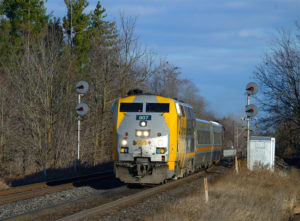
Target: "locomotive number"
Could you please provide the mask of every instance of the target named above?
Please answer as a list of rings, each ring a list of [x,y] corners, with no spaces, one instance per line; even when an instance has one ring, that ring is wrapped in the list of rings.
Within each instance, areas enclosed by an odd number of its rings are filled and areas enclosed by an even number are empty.
[[[136,120],[151,120],[151,115],[136,115]]]
[[[139,146],[146,145],[147,145],[147,140],[137,140],[136,143],[136,145],[141,145]]]

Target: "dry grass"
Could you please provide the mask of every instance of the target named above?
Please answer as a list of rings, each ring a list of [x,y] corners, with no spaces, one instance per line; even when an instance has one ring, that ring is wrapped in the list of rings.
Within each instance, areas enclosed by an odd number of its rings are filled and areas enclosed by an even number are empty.
[[[4,189],[8,189],[9,187],[6,183],[1,180],[1,177],[0,179],[0,190]]]
[[[246,220],[265,221],[288,220],[295,210],[295,206],[300,203],[300,179],[299,172],[295,169],[289,172],[279,171],[271,172],[264,170],[253,172],[243,169],[237,176],[233,170],[225,175],[219,176],[215,182],[210,182],[208,186],[209,192],[209,203],[205,203],[203,186],[191,191],[187,196],[178,200],[178,201],[168,205],[161,211],[152,216],[144,219],[148,221],[153,220],[170,220],[174,221],[185,220],[225,220],[236,221]]]

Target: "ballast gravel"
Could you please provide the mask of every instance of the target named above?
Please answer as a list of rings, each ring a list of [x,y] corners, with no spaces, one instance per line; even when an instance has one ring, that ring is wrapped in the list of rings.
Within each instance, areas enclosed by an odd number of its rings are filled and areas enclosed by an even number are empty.
[[[86,219],[88,220],[115,221],[126,220],[130,220],[134,221],[145,220],[145,218],[149,218],[155,213],[159,211],[172,202],[179,199],[184,196],[192,190],[196,188],[200,188],[203,184],[203,179],[199,179],[188,184],[160,194],[149,198],[148,199],[133,206],[119,210],[120,211],[113,211],[110,215],[99,217],[97,216]]]
[[[102,181],[99,185],[95,184],[91,186],[84,186],[66,190],[60,192],[44,195],[46,196],[41,196],[30,199],[15,202],[3,205],[0,206],[0,221],[3,219],[32,211],[33,211],[59,204],[72,201],[77,199],[86,198],[91,196],[103,194],[109,192],[109,184],[105,185],[104,186]],[[113,188],[120,188],[118,187],[124,188],[125,186],[120,182],[113,180],[111,186]]]
[[[0,221],[6,218],[52,206],[75,200],[103,194],[104,195],[110,191],[113,191],[117,189],[124,189],[128,194],[132,191],[119,181],[114,179],[113,181],[107,181],[107,184],[103,186],[103,184],[99,186],[95,185],[78,187],[73,189],[70,189],[55,193],[30,199],[20,201],[0,206]],[[88,217],[87,220],[102,220],[106,221],[133,220],[145,220],[145,218],[149,218],[156,212],[162,209],[167,205],[184,196],[196,188],[203,188],[203,179],[200,179],[168,191],[164,192],[152,197],[150,197],[146,200],[130,207],[112,211],[105,216]],[[52,218],[46,220],[55,220]]]
[[[130,207],[111,212],[109,215],[103,216],[88,217],[88,218],[84,220],[117,221],[124,220],[137,221],[152,220],[153,215],[158,213],[162,210],[168,205],[170,205],[181,198],[186,196],[192,192],[200,188],[204,188],[203,182],[203,178],[201,178],[189,183],[176,188],[159,194],[151,197],[146,200],[135,205]],[[224,173],[225,169],[220,167],[220,171],[211,174],[208,178],[209,182],[216,180],[216,175],[220,173]],[[161,220],[168,220],[168,217],[161,217]]]

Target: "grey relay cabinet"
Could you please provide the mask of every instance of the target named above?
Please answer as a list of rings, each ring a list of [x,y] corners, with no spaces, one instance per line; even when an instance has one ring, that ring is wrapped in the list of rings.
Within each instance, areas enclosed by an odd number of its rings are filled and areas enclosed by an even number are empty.
[[[253,136],[251,136],[250,139],[250,170],[253,170],[255,165],[267,166],[271,171],[274,171],[275,155],[275,138],[271,137]]]

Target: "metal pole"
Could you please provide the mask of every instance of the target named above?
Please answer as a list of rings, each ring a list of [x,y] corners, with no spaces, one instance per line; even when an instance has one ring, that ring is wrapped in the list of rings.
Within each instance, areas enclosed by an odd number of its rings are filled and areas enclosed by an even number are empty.
[[[236,125],[234,120],[233,123],[233,127],[234,135],[233,139],[234,137],[233,143],[233,147],[230,148],[236,148],[236,140],[237,136],[236,131]]]
[[[78,133],[77,138],[78,138],[77,153],[77,161],[79,164],[80,156],[80,116],[78,116]],[[82,101],[80,101],[81,99],[81,94],[79,94],[78,97],[78,104]]]
[[[247,168],[250,169],[250,117],[247,117]],[[247,98],[247,105],[250,105],[250,95],[248,95]]]
[[[239,135],[238,124],[236,128],[237,128],[237,134],[236,147],[236,153],[238,151],[239,141]]]

